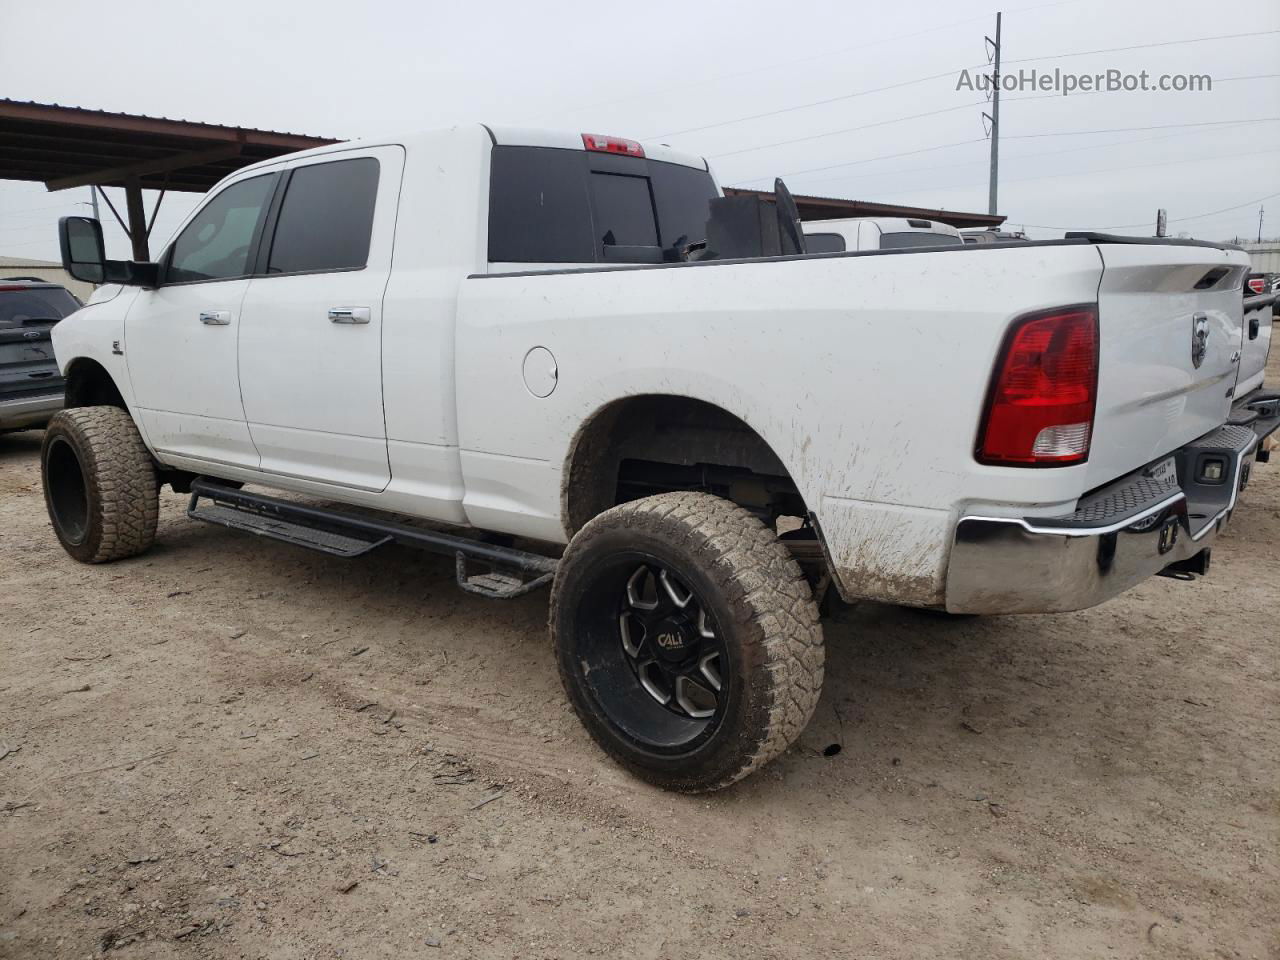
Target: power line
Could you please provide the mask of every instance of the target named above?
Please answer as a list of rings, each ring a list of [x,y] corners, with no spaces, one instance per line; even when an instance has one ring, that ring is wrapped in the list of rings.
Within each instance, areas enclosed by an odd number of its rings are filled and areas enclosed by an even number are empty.
[[[987,101],[983,100],[916,114],[902,116],[867,124],[757,145],[723,153],[709,155],[709,159],[720,159],[774,147],[806,142],[891,124],[953,112],[983,105]],[[1064,99],[1061,94],[1050,94],[1008,98],[1001,101],[1005,103],[1049,99]],[[1279,74],[1224,78],[1214,82],[1227,82],[1237,80],[1247,80],[1280,78]],[[1089,91],[1071,95],[1082,96],[1122,92],[1124,91]]]
[[[1130,93],[1131,91],[1104,90],[1077,91],[1067,95],[1059,93],[1048,93],[1029,96],[1011,97],[1001,101],[1007,103],[1050,99],[1063,100],[1081,97],[1101,95],[1110,95]],[[1266,75],[1253,75],[1236,77],[1214,78],[1212,83],[1217,84],[1238,81],[1245,81],[1275,79],[1280,78],[1280,74],[1268,74]],[[1182,93],[1182,91],[1162,90],[1146,91],[1152,93]]]
[[[963,69],[985,69],[989,65],[984,63],[903,81],[885,86],[863,90],[774,110],[735,118],[701,126],[655,135],[645,139],[662,139],[780,115],[796,111],[905,87],[958,74]],[[1161,41],[1120,47],[1071,52],[1009,60],[1004,63],[1021,63],[1060,59],[1079,56],[1190,44],[1203,42],[1241,39],[1280,33],[1280,30],[1274,30],[1167,41]]]
[[[1170,139],[1189,135],[1188,131],[1152,137],[1146,137],[1100,144],[1090,144],[1054,150],[1014,154],[1007,158],[1014,160],[1031,159],[1085,151],[1096,151],[1117,146],[1138,144]],[[927,172],[937,170],[947,170],[961,167],[986,165],[990,162],[986,159],[980,160],[913,168],[898,168],[850,177],[837,177],[814,181],[814,183],[842,183],[850,181],[906,173]]]
[[[0,216],[7,216],[35,211],[63,208],[74,203],[87,203],[87,201],[72,201],[69,199],[62,202],[12,210],[0,211]]]
[[[775,176],[797,176],[809,173],[873,162],[878,160],[891,159],[919,154],[974,143],[985,142],[987,138],[983,137],[949,143],[936,145],[915,150],[842,162],[821,167],[811,168],[804,170],[792,171],[778,175],[773,174],[741,179],[738,183],[746,183],[769,179]]]
[[[1104,173],[1120,172],[1186,164],[1225,160],[1235,160],[1248,157],[1280,153],[1280,148],[1243,153],[1233,152],[1202,157],[1197,157],[1141,164],[1131,164],[1109,168],[1069,171],[1061,173],[1012,178],[1001,182],[1012,183],[1085,176]],[[918,192],[914,190],[903,190],[890,193],[882,193],[877,196],[890,196]]]
[[[1001,180],[1001,183],[1023,183],[1029,180],[1050,180],[1071,177],[1088,177],[1092,174],[1125,172],[1129,170],[1141,170],[1163,166],[1206,163],[1217,160],[1237,160],[1243,157],[1268,155],[1280,153],[1280,147],[1275,150],[1259,150],[1243,154],[1216,154],[1212,156],[1188,157],[1182,160],[1168,160],[1150,164],[1130,164],[1123,166],[1109,166],[1105,168],[1093,170],[1071,170],[1065,173],[1052,173],[1037,175],[1037,177],[1017,177]],[[918,197],[920,188],[886,192],[877,192],[877,198],[899,196],[909,193]],[[1050,229],[1070,229],[1068,228],[1046,228]],[[1088,228],[1092,229],[1111,229],[1109,228]],[[960,186],[954,189],[967,189]]]
[[[816,106],[826,105],[876,93],[897,89],[932,80],[955,75],[958,70],[950,70],[943,72],[880,87],[854,92],[807,103],[718,122],[702,126],[657,135],[645,139],[657,139],[682,135],[688,133],[717,128],[747,121],[766,118]]]
[[[1252,206],[1280,196],[1280,192],[1272,194],[1229,207],[1205,213],[1172,219],[1168,222],[1184,222],[1206,218]],[[1150,220],[1138,223],[1087,228],[1093,230],[1101,230],[1120,229],[1149,226]],[[1026,223],[1025,226],[1043,229],[1068,231],[1080,229],[1075,227],[1051,226]]]
[[[985,14],[928,28],[910,33],[888,37],[851,46],[839,48],[821,53],[776,63],[763,67],[723,74],[719,74],[706,78],[701,82],[712,82],[738,78],[798,65],[867,48],[914,38],[920,36],[987,19]],[[599,106],[644,97],[653,97],[652,89],[641,93],[586,104],[578,109],[588,109]],[[689,81],[681,81],[681,89],[687,90]],[[1082,0],[1063,0],[1068,3],[1084,1]],[[675,134],[663,134],[657,136],[672,136]],[[1058,4],[1044,4],[1043,6],[1052,6]]]
[[[1271,30],[1205,37],[1191,38],[1179,40],[1156,42],[1111,48],[1104,48],[1092,50],[1024,58],[1006,61],[1008,63],[1018,63],[1060,59],[1104,53],[1124,52],[1133,50],[1163,47],[1233,39],[1250,38],[1280,33],[1280,30]]]
[[[758,145],[724,153],[708,155],[710,159],[719,159],[773,147],[794,144],[878,127],[970,108],[983,105],[986,101],[984,100],[917,114],[909,115],[841,129],[765,144]]]
[[[879,46],[946,30],[959,26],[989,19],[989,14],[982,14],[908,33],[880,38],[851,46],[838,48],[799,58],[770,64],[766,66],[730,73],[713,75],[697,82],[713,82],[763,73],[824,59],[858,50]],[[1052,0],[1048,2],[1009,9],[1004,13],[1020,13],[1085,2],[1096,2],[1096,0]],[[589,103],[576,108],[584,109],[646,97],[650,98],[654,95],[652,89],[641,93]],[[680,88],[687,91],[690,81],[683,80]],[[671,136],[676,134],[660,134],[656,137]]]
[[[1004,139],[1035,139],[1052,137],[1181,128],[1196,128],[1208,126],[1243,125],[1256,123],[1280,121],[1280,117],[1201,122],[1185,124],[1170,124],[1049,133],[1016,135],[1007,135]],[[984,142],[986,137],[938,145],[919,150],[861,159],[779,174],[784,177],[802,175],[808,173],[867,163],[876,160],[893,158],[976,142]],[[739,182],[752,182],[769,178],[767,175],[741,179]]]
[[[1179,124],[1170,124],[1071,131],[1050,132],[1034,134],[1008,135],[1004,139],[1031,139],[1064,136],[1087,135],[1107,133],[1194,127],[1217,126],[1239,124],[1247,124],[1280,121],[1280,117],[1237,120],[1209,121]]]

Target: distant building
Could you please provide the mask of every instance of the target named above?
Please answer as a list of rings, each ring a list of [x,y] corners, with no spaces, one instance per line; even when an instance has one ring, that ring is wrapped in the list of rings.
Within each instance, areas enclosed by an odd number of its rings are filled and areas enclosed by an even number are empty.
[[[1280,241],[1273,240],[1260,243],[1247,243],[1243,244],[1244,249],[1248,252],[1255,272],[1270,273],[1280,273]]]
[[[82,300],[87,300],[94,289],[93,285],[73,278],[63,269],[60,263],[25,258],[0,255],[0,281],[12,277],[21,277],[36,278],[59,284],[65,287]]]

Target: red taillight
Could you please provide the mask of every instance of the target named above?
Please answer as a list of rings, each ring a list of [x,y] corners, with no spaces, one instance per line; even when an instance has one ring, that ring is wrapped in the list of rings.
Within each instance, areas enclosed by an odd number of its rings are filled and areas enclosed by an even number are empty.
[[[645,154],[642,145],[638,142],[621,138],[583,133],[582,140],[585,148],[590,151],[613,153],[644,158]]]
[[[1098,322],[1094,308],[1075,308],[1030,316],[1017,322],[1008,334],[991,388],[977,453],[980,462],[1007,465],[1065,465],[1083,462],[1088,458],[1096,402],[1098,369]]]
[[[1247,280],[1248,289],[1254,294],[1261,294],[1265,292],[1265,277],[1252,277]]]

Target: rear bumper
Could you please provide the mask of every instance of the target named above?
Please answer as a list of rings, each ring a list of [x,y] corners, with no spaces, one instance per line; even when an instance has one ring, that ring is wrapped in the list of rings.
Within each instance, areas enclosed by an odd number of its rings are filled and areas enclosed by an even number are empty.
[[[1248,424],[1229,424],[1175,452],[1178,480],[1163,484],[1145,475],[1144,468],[1083,499],[1073,516],[1048,518],[962,517],[957,526],[947,572],[946,610],[956,613],[993,614],[1063,612],[1097,605],[1175,564],[1191,562],[1209,548],[1225,526],[1248,479],[1262,440],[1280,426],[1280,409],[1272,417],[1254,419]],[[1223,480],[1211,483],[1196,482],[1205,461],[1218,458],[1226,468]]]
[[[64,406],[64,394],[59,392],[32,397],[24,397],[16,399],[0,401],[0,430],[22,429],[42,425]]]

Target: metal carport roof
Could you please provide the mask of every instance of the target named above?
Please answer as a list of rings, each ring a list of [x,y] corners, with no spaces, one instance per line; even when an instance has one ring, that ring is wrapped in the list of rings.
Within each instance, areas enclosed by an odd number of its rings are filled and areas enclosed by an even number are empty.
[[[0,179],[43,182],[50,191],[86,186],[120,186],[125,188],[129,222],[126,228],[132,240],[135,259],[147,259],[147,225],[142,203],[141,189],[204,192],[229,173],[244,166],[287,153],[338,142],[330,138],[22,101],[0,99]]]

